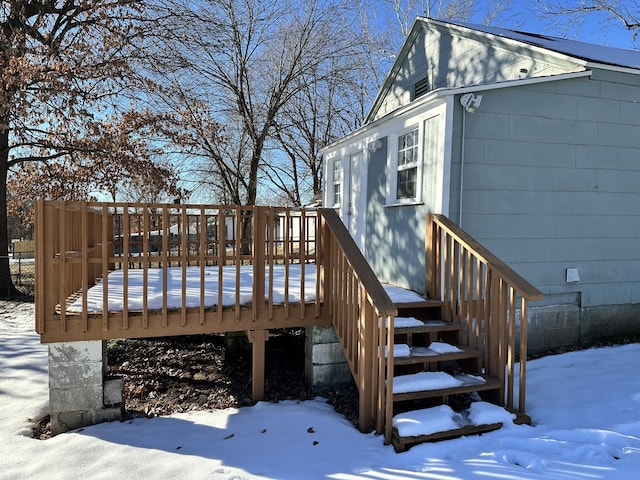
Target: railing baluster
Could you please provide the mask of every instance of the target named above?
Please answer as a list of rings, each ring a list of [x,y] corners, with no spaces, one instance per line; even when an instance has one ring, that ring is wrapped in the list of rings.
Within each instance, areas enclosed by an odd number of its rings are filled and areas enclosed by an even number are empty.
[[[221,206],[218,211],[218,240],[217,245],[218,267],[218,291],[217,310],[218,324],[223,324],[223,295],[224,269],[226,261],[226,246],[227,242],[226,221],[226,214],[223,208]]]
[[[242,253],[243,245],[242,241],[244,227],[245,217],[244,211],[237,207],[236,208],[236,222],[235,255],[235,270],[236,274],[235,281],[236,288],[235,309],[235,321],[239,323],[240,317],[240,310],[241,306],[240,299],[240,280],[242,257]]]
[[[61,331],[66,332],[66,304],[67,292],[66,287],[67,269],[66,254],[68,249],[67,240],[67,232],[68,228],[66,219],[67,211],[65,202],[59,202],[60,214],[60,225],[59,236],[60,250],[59,257],[58,278],[60,306],[60,323]]]
[[[205,281],[206,259],[208,235],[207,220],[204,206],[200,206],[200,234],[199,251],[200,273],[200,288],[199,315],[200,325],[205,325]]]
[[[300,270],[301,268],[300,277],[300,294],[301,320],[304,320],[306,307],[305,296],[305,287],[306,249],[305,247],[306,243],[305,212],[303,208],[300,212],[300,227],[298,233],[298,242],[300,253]]]
[[[525,412],[526,400],[526,371],[527,349],[527,345],[528,315],[528,301],[524,295],[521,299],[521,322],[520,345],[519,357],[520,361],[519,376],[519,390],[518,407],[520,412]]]
[[[169,207],[166,206],[162,208],[162,230],[163,234],[161,259],[162,277],[163,292],[162,293],[162,326],[166,329],[168,326],[168,294],[169,292],[168,277],[170,250],[169,241],[171,234],[171,229],[169,213]]]
[[[88,251],[89,247],[88,232],[88,219],[87,204],[83,202],[81,209],[81,251],[81,256],[82,262],[81,266],[82,304],[81,320],[82,326],[82,332],[85,333],[88,331],[88,315],[87,294],[89,286],[89,272]]]
[[[253,283],[254,288],[252,305],[253,313],[253,321],[257,320],[259,315],[264,311],[265,299],[265,280],[266,274],[265,269],[266,265],[265,246],[267,224],[266,226],[267,209],[263,207],[254,207],[253,213],[253,230],[252,247],[253,257],[252,261],[254,274]]]
[[[514,403],[513,399],[514,395],[515,360],[516,353],[515,351],[516,345],[516,291],[513,287],[509,287],[509,310],[507,354],[507,374],[508,378],[507,395],[507,406],[513,409]]]
[[[109,236],[111,216],[109,215],[108,204],[104,203],[102,205],[102,227],[101,231],[102,255],[102,267],[103,289],[103,309],[102,313],[103,323],[103,331],[108,331],[109,296],[108,290],[109,278],[109,246],[110,240]]]
[[[466,344],[482,351],[484,372],[502,381],[502,401],[512,408],[515,384],[516,334],[516,318],[517,296],[522,297],[521,310],[520,348],[519,409],[524,414],[525,396],[525,387],[527,312],[528,300],[540,300],[543,296],[539,291],[449,220],[441,215],[428,215],[427,220],[427,232],[426,241],[432,243],[425,246],[427,266],[425,273],[425,285],[428,292],[443,292],[446,315],[457,317],[464,323],[467,336]],[[436,287],[436,282],[443,282],[443,288]]]
[[[290,235],[291,227],[291,210],[287,207],[285,211],[284,240],[283,250],[284,260],[284,301],[285,317],[290,318],[289,286],[290,280],[291,250],[291,244],[290,246],[291,239]]]
[[[268,258],[269,279],[268,300],[268,318],[271,322],[274,317],[274,274],[277,252],[275,252],[277,235],[276,226],[276,221],[278,217],[278,213],[274,207],[272,207],[266,211],[267,216],[266,223]]]
[[[186,326],[186,321],[187,283],[188,252],[189,246],[188,242],[190,232],[189,221],[186,209],[186,205],[182,205],[181,211],[180,224],[182,228],[181,249],[180,261],[181,265],[181,303],[180,316],[181,326]]]

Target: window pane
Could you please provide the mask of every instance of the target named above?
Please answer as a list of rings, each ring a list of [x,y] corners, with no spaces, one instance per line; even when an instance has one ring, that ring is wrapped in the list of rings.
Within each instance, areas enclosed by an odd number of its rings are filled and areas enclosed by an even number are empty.
[[[339,159],[333,162],[333,194],[334,205],[341,205],[341,183],[342,177],[341,160]]]
[[[415,198],[417,189],[417,167],[413,167],[398,172],[397,187],[397,199],[408,198]]]
[[[418,130],[416,129],[398,137],[398,166],[401,166],[413,163],[417,161],[418,145]]]
[[[340,181],[341,177],[341,160],[335,160],[333,163],[333,176],[334,182]]]
[[[417,166],[419,161],[418,142],[418,129],[416,128],[398,137],[397,186],[397,199],[417,198]]]

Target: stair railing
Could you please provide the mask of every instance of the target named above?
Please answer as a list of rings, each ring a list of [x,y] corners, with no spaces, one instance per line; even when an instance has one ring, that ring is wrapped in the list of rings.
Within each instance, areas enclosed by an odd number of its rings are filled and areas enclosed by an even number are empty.
[[[332,322],[339,338],[359,392],[359,427],[361,431],[368,431],[375,426],[377,433],[384,433],[386,442],[391,441],[393,396],[393,321],[398,311],[335,211],[321,208],[320,223],[322,248],[321,292],[325,307],[329,306]]]
[[[525,414],[528,302],[543,299],[543,294],[444,215],[427,215],[425,248],[426,252],[426,292],[429,298],[443,300],[442,318],[449,321],[460,320],[464,326],[464,346],[482,351],[484,372],[506,384],[506,396],[503,388],[501,398],[507,408]],[[516,380],[515,362],[518,355],[520,366],[518,373],[518,407],[514,407],[514,387]]]

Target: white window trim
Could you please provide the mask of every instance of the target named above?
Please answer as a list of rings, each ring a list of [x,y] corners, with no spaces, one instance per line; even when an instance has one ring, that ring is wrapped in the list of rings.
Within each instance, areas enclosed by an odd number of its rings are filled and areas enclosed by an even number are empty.
[[[386,206],[413,205],[422,203],[422,173],[424,160],[423,158],[423,128],[419,121],[393,133],[390,137],[390,147],[388,151],[388,165],[390,166],[388,178],[388,182]],[[416,174],[416,196],[401,199],[397,198],[397,186],[399,166],[398,163],[398,157],[399,137],[408,133],[417,129],[417,157],[415,163],[417,169]]]

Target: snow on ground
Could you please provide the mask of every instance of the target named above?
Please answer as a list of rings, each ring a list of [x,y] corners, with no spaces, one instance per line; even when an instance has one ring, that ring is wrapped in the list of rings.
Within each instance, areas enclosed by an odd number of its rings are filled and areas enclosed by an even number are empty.
[[[389,446],[384,446],[382,436],[361,433],[323,401],[259,403],[253,407],[172,415],[167,417],[101,424],[40,441],[29,437],[31,421],[46,414],[48,401],[47,350],[34,332],[33,305],[0,302],[0,479],[206,479],[219,480],[262,479],[410,480],[525,479],[636,479],[640,470],[640,378],[638,371],[640,344],[603,348],[546,357],[528,363],[528,412],[532,417],[534,426],[509,426],[487,434],[416,446],[399,455]]]

